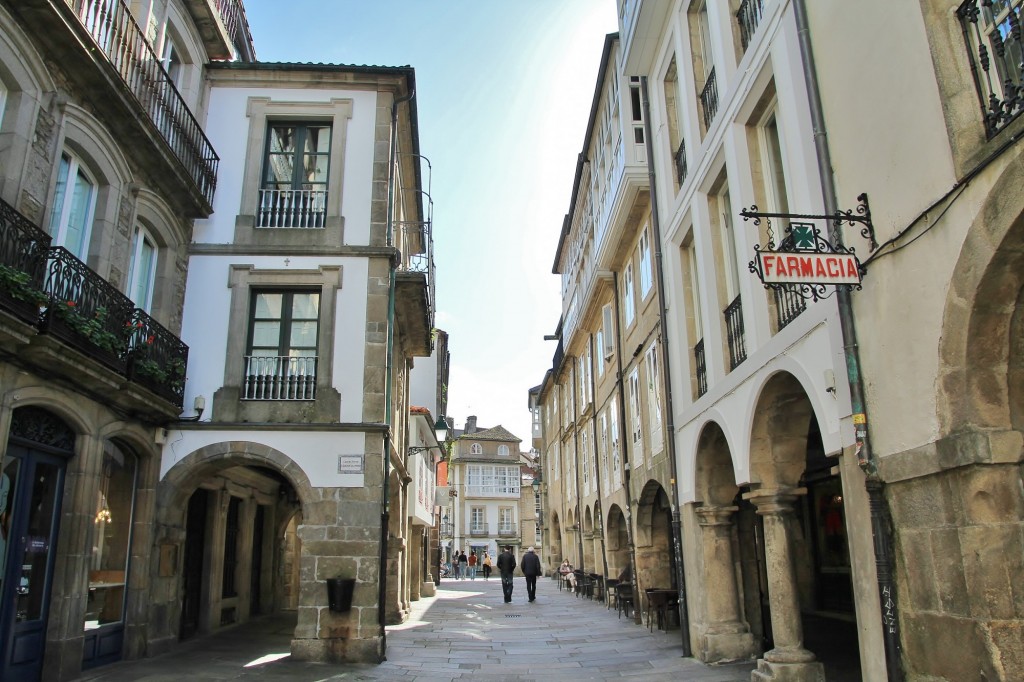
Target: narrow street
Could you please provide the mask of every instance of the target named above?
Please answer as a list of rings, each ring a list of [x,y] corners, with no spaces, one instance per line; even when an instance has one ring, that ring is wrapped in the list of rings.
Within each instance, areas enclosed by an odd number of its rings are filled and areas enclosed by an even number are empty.
[[[552,579],[539,580],[537,602],[527,603],[524,579],[517,577],[512,604],[503,604],[499,579],[488,580],[443,581],[438,597],[415,602],[408,622],[388,628],[388,660],[380,665],[338,666],[316,663],[297,663],[287,658],[293,620],[289,616],[260,619],[232,630],[186,643],[169,655],[106,666],[79,679],[100,682],[158,682],[187,679],[197,682],[212,680],[288,680],[296,682],[331,680],[571,680],[668,679],[701,682],[746,682],[754,664],[710,666],[680,656],[679,630],[653,632],[605,608],[605,603],[577,598],[568,592],[560,592]]]

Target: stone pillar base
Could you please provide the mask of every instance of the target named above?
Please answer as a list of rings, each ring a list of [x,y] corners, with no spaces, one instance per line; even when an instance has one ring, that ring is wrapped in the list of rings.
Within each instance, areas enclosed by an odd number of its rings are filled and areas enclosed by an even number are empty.
[[[432,580],[423,582],[421,589],[421,596],[425,598],[428,597],[432,597],[436,596],[436,586]]]
[[[367,639],[334,638],[306,639],[292,639],[290,650],[292,660],[330,663],[369,663],[376,664],[381,661],[381,653],[382,641],[378,635]]]
[[[773,662],[762,659],[758,661],[757,669],[751,672],[751,682],[825,682],[823,665],[816,661],[796,663],[783,663]]]
[[[759,653],[759,645],[755,637],[741,624],[737,624],[736,630],[729,632],[718,631],[702,633],[699,637],[700,658],[705,663],[712,664],[727,663],[755,658]]]

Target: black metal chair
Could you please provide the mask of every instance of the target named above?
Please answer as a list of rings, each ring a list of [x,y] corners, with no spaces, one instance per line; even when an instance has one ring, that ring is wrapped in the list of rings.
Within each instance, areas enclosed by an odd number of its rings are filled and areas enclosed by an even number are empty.
[[[616,587],[616,604],[618,617],[621,618],[623,611],[625,611],[627,618],[631,617],[631,612],[634,607],[634,597],[631,583],[619,583]]]
[[[678,594],[669,589],[650,588],[645,591],[647,599],[646,616],[648,623],[649,631],[653,631],[654,624],[656,619],[658,628],[667,630],[669,612],[674,608],[678,608]]]
[[[616,599],[616,588],[620,581],[616,579],[606,579],[604,583],[606,597],[605,601],[606,603],[606,609],[610,609],[613,603]]]
[[[604,583],[604,576],[600,574],[593,573],[589,574],[590,580],[590,597],[593,599],[597,599],[603,601],[605,592]]]

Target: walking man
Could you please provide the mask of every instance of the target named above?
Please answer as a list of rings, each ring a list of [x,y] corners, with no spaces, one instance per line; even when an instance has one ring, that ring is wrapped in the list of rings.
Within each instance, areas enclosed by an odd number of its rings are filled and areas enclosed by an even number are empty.
[[[497,560],[497,565],[500,575],[504,597],[504,602],[509,604],[512,600],[513,584],[513,572],[517,564],[515,559],[511,552],[511,546],[506,546],[504,550]]]
[[[458,558],[460,579],[465,580],[468,575],[468,560],[467,556],[464,551],[465,550],[461,550]]]
[[[475,580],[477,570],[478,558],[476,554],[475,550],[471,550],[471,552],[468,558],[468,563],[469,575],[471,580]]]
[[[521,564],[521,570],[526,579],[526,585],[528,596],[528,601],[532,603],[536,598],[536,591],[537,579],[541,574],[541,566],[539,558],[535,553],[534,547],[530,546],[527,550]]]

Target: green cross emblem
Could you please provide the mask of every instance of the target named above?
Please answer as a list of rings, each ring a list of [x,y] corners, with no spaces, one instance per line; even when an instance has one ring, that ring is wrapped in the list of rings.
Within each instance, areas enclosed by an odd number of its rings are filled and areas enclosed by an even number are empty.
[[[816,245],[814,233],[814,226],[810,224],[800,223],[794,223],[791,227],[791,232],[794,242],[794,248],[805,250],[814,250]]]

